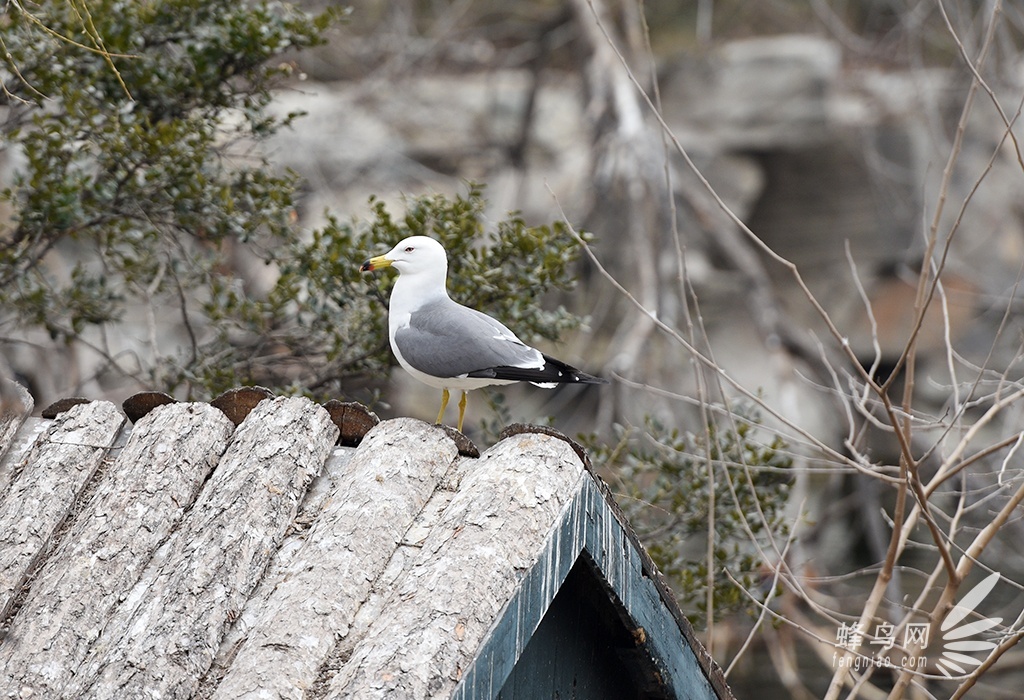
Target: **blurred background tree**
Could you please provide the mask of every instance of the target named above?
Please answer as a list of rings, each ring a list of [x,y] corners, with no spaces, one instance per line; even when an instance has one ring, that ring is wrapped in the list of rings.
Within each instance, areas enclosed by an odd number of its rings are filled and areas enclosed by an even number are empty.
[[[0,327],[8,352],[27,342],[39,354],[94,352],[104,357],[100,374],[137,376],[142,383],[172,390],[179,381],[168,365],[170,330],[183,326],[199,342],[196,304],[242,245],[268,250],[294,237],[291,222],[297,177],[292,173],[272,173],[262,158],[252,156],[242,144],[274,132],[296,115],[276,119],[266,113],[272,87],[292,71],[289,63],[271,61],[288,49],[317,45],[336,13],[311,16],[283,4],[187,1],[162,3],[80,2],[9,3],[4,18],[6,118],[2,126],[8,158],[14,160],[12,184],[1,192],[8,209],[0,234]],[[149,356],[119,341],[118,329],[141,321]],[[37,344],[31,329],[44,329],[52,344]]]
[[[343,15],[334,9],[312,15],[286,3],[188,0],[154,3],[104,1],[9,4],[4,20],[6,118],[2,125],[7,155],[16,161],[12,184],[0,193],[7,208],[0,235],[0,348],[41,354],[92,353],[101,359],[95,378],[75,377],[72,382],[117,385],[124,381],[189,397],[208,397],[234,385],[256,383],[278,390],[324,396],[344,390],[367,397],[393,361],[385,340],[383,299],[389,282],[360,279],[357,264],[407,235],[428,234],[439,238],[453,254],[453,295],[465,297],[472,289],[477,304],[513,322],[526,338],[554,338],[577,322],[564,308],[542,312],[534,302],[547,288],[568,286],[577,248],[559,225],[530,227],[514,215],[488,230],[483,223],[483,189],[471,185],[464,196],[411,198],[397,219],[382,202],[374,202],[369,220],[344,222],[335,217],[315,232],[296,225],[296,197],[301,181],[297,173],[272,166],[256,147],[302,113],[270,114],[271,91],[296,71],[285,55],[325,42],[325,32]]]

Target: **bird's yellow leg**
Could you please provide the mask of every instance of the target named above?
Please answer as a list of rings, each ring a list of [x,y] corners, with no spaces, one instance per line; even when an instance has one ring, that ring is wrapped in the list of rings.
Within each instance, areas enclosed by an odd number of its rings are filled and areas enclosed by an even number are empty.
[[[435,423],[440,425],[443,421],[444,413],[449,400],[450,395],[448,389],[443,389],[441,406]]]
[[[459,432],[462,432],[463,421],[467,402],[468,391],[463,391],[462,396],[459,403],[459,413],[458,426],[457,428]]]

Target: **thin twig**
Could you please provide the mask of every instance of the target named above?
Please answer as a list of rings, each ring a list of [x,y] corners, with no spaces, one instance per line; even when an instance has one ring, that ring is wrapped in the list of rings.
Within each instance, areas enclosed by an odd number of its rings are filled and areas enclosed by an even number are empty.
[[[724,671],[724,676],[728,677],[730,673],[750,646],[756,633],[761,627],[766,616],[766,612],[775,596],[783,567],[779,564],[775,566],[771,585],[763,604],[760,608],[760,612],[758,617],[744,641],[739,648],[728,666]],[[795,528],[790,534],[781,553],[780,562],[784,560],[796,536]],[[803,502],[799,510],[803,511]],[[729,578],[735,582],[734,577]]]

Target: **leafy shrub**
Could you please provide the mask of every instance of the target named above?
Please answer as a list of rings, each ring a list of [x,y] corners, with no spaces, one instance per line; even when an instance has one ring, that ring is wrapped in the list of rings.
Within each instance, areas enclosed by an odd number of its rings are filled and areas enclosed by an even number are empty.
[[[781,549],[789,530],[785,515],[792,463],[783,440],[776,435],[764,444],[756,412],[739,410],[722,426],[711,425],[705,435],[665,428],[651,419],[643,430],[617,427],[618,443],[587,439],[595,466],[610,479],[622,509],[662,572],[669,578],[685,612],[693,618],[706,609],[709,566],[713,571],[713,604],[718,612],[747,608],[750,599],[728,578],[727,571],[746,589],[760,589],[764,580],[763,563],[775,553],[770,541],[774,540]],[[712,562],[708,562],[708,536],[712,536]],[[709,533],[709,514],[713,510],[714,533]]]
[[[200,355],[218,359],[213,365],[200,360],[189,380],[216,389],[238,381],[283,385],[290,371],[297,376],[295,389],[315,394],[344,389],[350,394],[382,377],[395,361],[387,342],[386,302],[396,275],[362,275],[357,268],[365,258],[385,252],[406,236],[427,235],[439,240],[449,253],[449,291],[453,298],[506,320],[527,343],[538,338],[557,339],[561,333],[578,325],[579,320],[562,307],[549,311],[540,308],[539,297],[550,290],[572,288],[572,265],[581,251],[575,241],[565,234],[561,225],[529,227],[515,213],[488,230],[483,215],[486,204],[481,187],[472,184],[465,196],[424,195],[406,200],[404,214],[396,217],[381,201],[372,201],[372,219],[344,223],[334,216],[306,242],[298,242],[272,254],[282,273],[267,298],[250,297],[240,285],[219,286],[205,311],[215,323],[216,336]]]
[[[536,299],[547,290],[570,285],[570,267],[579,250],[559,226],[529,227],[515,214],[487,231],[481,187],[470,186],[466,197],[413,197],[400,217],[375,200],[371,221],[344,223],[336,216],[320,231],[303,231],[294,222],[299,175],[273,169],[255,146],[302,115],[295,113],[278,118],[268,113],[274,87],[293,72],[285,53],[320,44],[339,11],[310,15],[289,4],[269,1],[189,0],[143,3],[120,0],[45,0],[37,4],[10,3],[4,19],[6,121],[0,127],[17,166],[13,181],[0,195],[9,217],[0,221],[0,349],[31,343],[37,352],[47,335],[53,347],[79,346],[99,355],[103,369],[188,398],[213,394],[237,384],[262,384],[275,389],[321,395],[373,389],[392,359],[386,343],[384,300],[391,280],[360,277],[357,265],[372,252],[381,252],[408,234],[437,236],[452,254],[452,295],[502,317],[526,338],[554,337],[577,322],[566,310],[539,311]],[[135,340],[118,348],[113,331]]]

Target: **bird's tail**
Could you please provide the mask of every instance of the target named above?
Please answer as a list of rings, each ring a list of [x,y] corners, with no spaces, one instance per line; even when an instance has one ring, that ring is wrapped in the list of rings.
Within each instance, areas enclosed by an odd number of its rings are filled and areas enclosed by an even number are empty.
[[[526,381],[543,388],[553,388],[560,384],[607,384],[607,380],[584,372],[561,361],[543,354],[545,362],[541,368],[529,368],[505,366],[492,368],[468,373],[469,377],[489,378],[513,381]]]
[[[552,357],[543,354],[545,365],[541,372],[545,375],[545,379],[552,377],[546,381],[530,381],[536,385],[545,388],[553,388],[559,384],[607,384],[608,380],[585,372]]]

